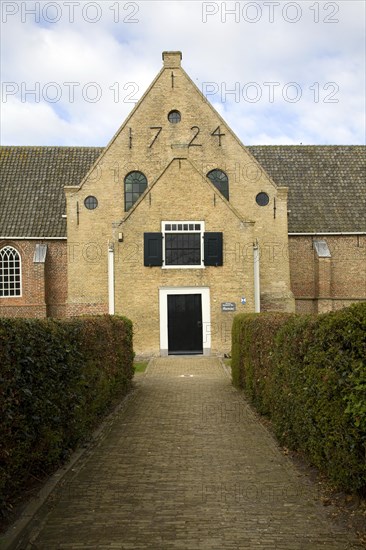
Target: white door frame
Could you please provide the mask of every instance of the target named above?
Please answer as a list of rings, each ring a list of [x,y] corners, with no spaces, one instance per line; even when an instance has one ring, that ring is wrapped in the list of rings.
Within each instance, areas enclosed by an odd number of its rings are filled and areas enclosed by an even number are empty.
[[[163,287],[159,289],[159,302],[160,324],[160,354],[164,356],[168,355],[168,295],[176,295],[185,294],[189,295],[193,294],[197,294],[201,295],[202,311],[203,350],[203,355],[210,355],[211,349],[211,325],[210,302],[210,289],[207,287]]]

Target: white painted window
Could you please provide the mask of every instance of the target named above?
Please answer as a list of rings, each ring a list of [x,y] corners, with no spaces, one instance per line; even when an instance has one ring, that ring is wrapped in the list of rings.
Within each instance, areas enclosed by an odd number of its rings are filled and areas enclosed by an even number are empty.
[[[204,221],[162,221],[163,247],[163,268],[204,268]]]
[[[17,297],[21,296],[21,258],[17,250],[10,246],[6,246],[0,250],[0,297]]]

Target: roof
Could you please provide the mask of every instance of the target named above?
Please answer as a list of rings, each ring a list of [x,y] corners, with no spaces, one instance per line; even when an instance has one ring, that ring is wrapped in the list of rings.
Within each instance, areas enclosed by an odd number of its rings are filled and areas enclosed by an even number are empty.
[[[66,211],[66,202],[63,187],[67,185],[78,185],[93,163],[103,150],[103,148],[87,147],[28,147],[2,146],[0,150],[0,237],[66,237],[66,221],[62,216]]]
[[[365,232],[366,192],[366,146],[301,146],[251,146],[246,148],[259,162],[277,185],[289,187],[289,233]],[[66,237],[66,220],[61,216],[67,212],[63,187],[67,185],[78,185],[104,149],[95,147],[36,147],[2,146],[0,150],[0,237]]]
[[[366,232],[366,146],[304,146],[252,146],[247,148],[272,178],[277,185],[289,187],[288,204],[289,214],[288,221],[290,233]]]

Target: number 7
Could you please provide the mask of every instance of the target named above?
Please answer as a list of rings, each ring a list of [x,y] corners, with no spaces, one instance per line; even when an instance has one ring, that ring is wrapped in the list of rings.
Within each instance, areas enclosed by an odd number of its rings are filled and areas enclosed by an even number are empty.
[[[150,129],[154,130],[158,130],[153,140],[149,146],[149,148],[153,148],[152,147],[157,139],[162,130],[162,127],[150,127]]]

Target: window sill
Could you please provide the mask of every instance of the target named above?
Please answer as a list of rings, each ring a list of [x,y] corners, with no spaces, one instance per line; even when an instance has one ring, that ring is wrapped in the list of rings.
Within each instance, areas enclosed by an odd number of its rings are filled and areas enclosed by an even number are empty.
[[[162,269],[205,269],[206,266],[204,265],[164,265],[163,264]]]

